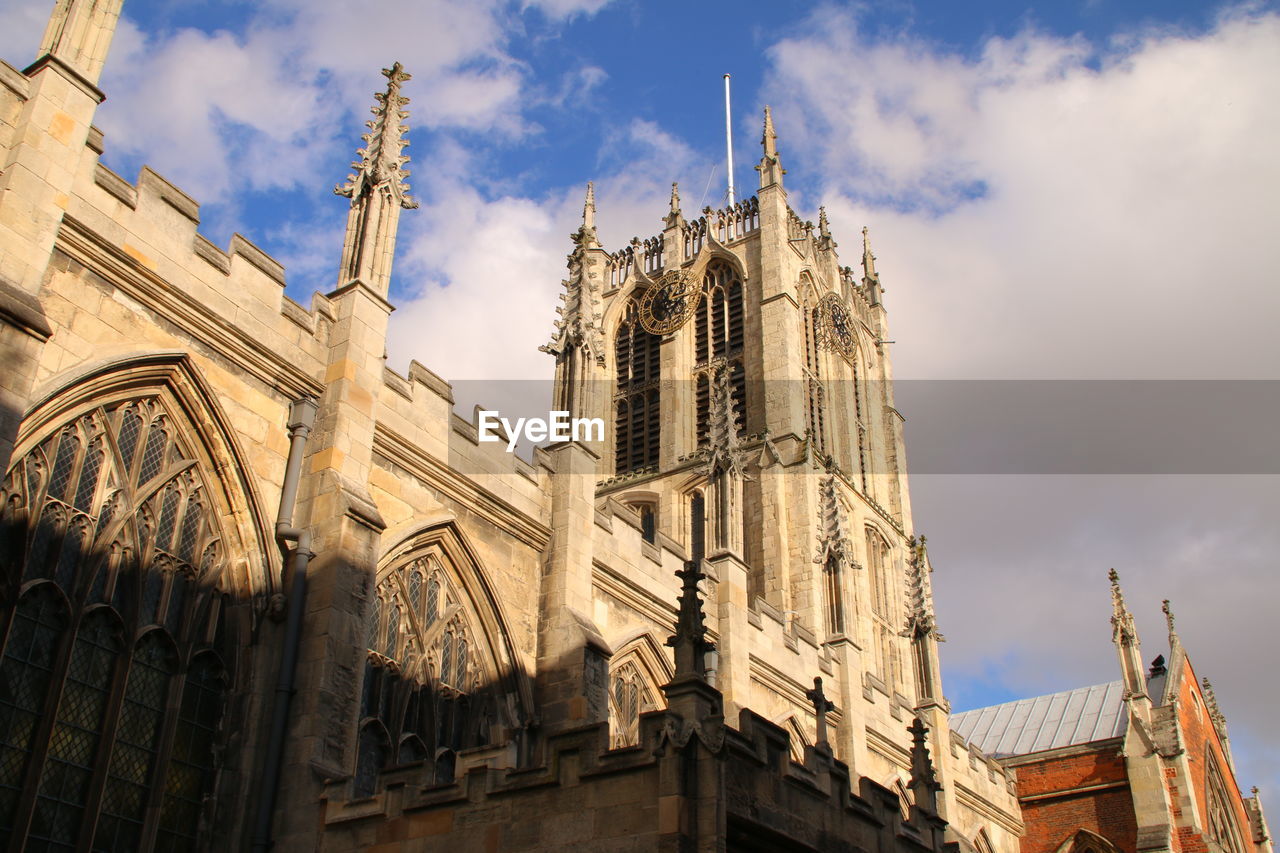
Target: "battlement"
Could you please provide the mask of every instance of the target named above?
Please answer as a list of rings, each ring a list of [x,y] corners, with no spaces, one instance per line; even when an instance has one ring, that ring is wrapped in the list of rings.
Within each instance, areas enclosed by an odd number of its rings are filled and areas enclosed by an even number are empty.
[[[541,760],[529,767],[514,767],[511,751],[473,750],[457,754],[451,778],[438,778],[429,761],[382,773],[382,788],[370,797],[354,798],[352,779],[330,780],[323,793],[324,849],[412,849],[429,836],[442,847],[479,850],[486,844],[502,850],[595,849],[624,843],[636,849],[658,849],[662,839],[749,836],[804,844],[809,849],[955,851],[955,845],[942,843],[943,821],[930,811],[912,806],[908,819],[897,794],[867,778],[853,779],[848,767],[820,748],[805,747],[803,763],[791,760],[790,732],[747,710],[740,713],[737,729],[716,719],[688,720],[669,710],[642,714],[639,745],[609,750],[607,724],[600,723],[553,734],[543,746]],[[675,770],[691,762],[724,767],[694,792],[670,781],[686,776]],[[708,817],[694,820],[679,818],[685,809]],[[838,840],[856,847],[831,847]]]

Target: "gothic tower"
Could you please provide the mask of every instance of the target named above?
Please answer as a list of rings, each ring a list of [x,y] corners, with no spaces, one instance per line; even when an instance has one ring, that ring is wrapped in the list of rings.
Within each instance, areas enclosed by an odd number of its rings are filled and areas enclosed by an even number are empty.
[[[734,205],[686,219],[675,184],[661,232],[611,253],[600,246],[594,226],[595,200],[590,187],[553,342],[543,349],[557,357],[556,405],[582,416],[601,416],[609,424],[597,466],[596,504],[618,503],[637,513],[644,542],[678,544],[692,557],[704,556],[713,579],[708,611],[718,645],[716,677],[730,720],[738,708],[770,705],[753,670],[746,628],[767,617],[822,651],[840,672],[832,695],[841,712],[836,752],[854,764],[876,764],[860,726],[910,709],[946,738],[946,708],[940,688],[927,555],[912,523],[902,443],[902,417],[894,407],[885,304],[867,232],[863,229],[861,276],[841,263],[824,209],[816,227],[789,207],[772,114],[765,108],[758,194]]]

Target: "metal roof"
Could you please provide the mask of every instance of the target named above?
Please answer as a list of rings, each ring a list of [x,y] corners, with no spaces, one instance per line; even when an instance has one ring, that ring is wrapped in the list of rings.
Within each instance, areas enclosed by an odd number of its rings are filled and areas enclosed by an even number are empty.
[[[1021,700],[955,714],[950,717],[951,729],[992,757],[1019,755],[1111,738],[1123,734],[1126,723],[1122,681],[1110,683]]]

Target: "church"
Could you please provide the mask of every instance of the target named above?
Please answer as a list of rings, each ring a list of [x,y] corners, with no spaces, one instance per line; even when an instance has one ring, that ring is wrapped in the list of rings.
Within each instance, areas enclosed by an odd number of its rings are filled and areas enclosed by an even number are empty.
[[[1037,848],[1044,791],[1027,794],[1028,765],[950,708],[943,695],[928,549],[912,518],[901,414],[895,409],[884,292],[865,228],[858,269],[842,264],[825,211],[814,225],[789,207],[777,132],[765,109],[757,194],[718,210],[684,211],[676,185],[650,236],[610,250],[599,243],[590,184],[545,352],[556,362],[551,414],[603,426],[515,455],[479,414],[459,415],[449,383],[415,361],[404,376],[385,365],[389,286],[400,214],[417,206],[406,181],[407,70],[389,67],[352,174],[336,190],[350,210],[334,288],[301,306],[284,295],[285,268],[243,235],[221,248],[199,234],[200,203],[147,167],[131,182],[99,161],[108,141],[92,122],[121,0],[58,0],[35,63],[0,69],[0,708],[0,845],[10,850],[802,850],[1271,853],[1259,799],[1241,797],[1223,746],[1212,749],[1214,806],[1170,776],[1182,731],[1219,731],[1182,722],[1141,671],[1131,617],[1116,594],[1125,719],[1098,738],[1127,764],[1137,829],[1075,824]],[[1165,683],[1201,698],[1184,658],[1173,651]],[[1144,833],[1158,799],[1172,829]]]

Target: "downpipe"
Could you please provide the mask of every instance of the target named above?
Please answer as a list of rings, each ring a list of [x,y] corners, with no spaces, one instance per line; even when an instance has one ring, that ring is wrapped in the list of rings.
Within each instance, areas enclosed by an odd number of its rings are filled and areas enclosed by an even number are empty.
[[[296,669],[305,608],[308,563],[313,556],[310,531],[293,527],[293,518],[306,442],[314,424],[318,404],[313,398],[305,397],[292,402],[289,415],[290,446],[274,535],[287,564],[292,563],[293,577],[289,593],[284,642],[273,704],[270,732],[263,769],[263,779],[252,843],[252,851],[267,851],[272,845],[273,814],[277,799],[291,702],[295,687]]]

